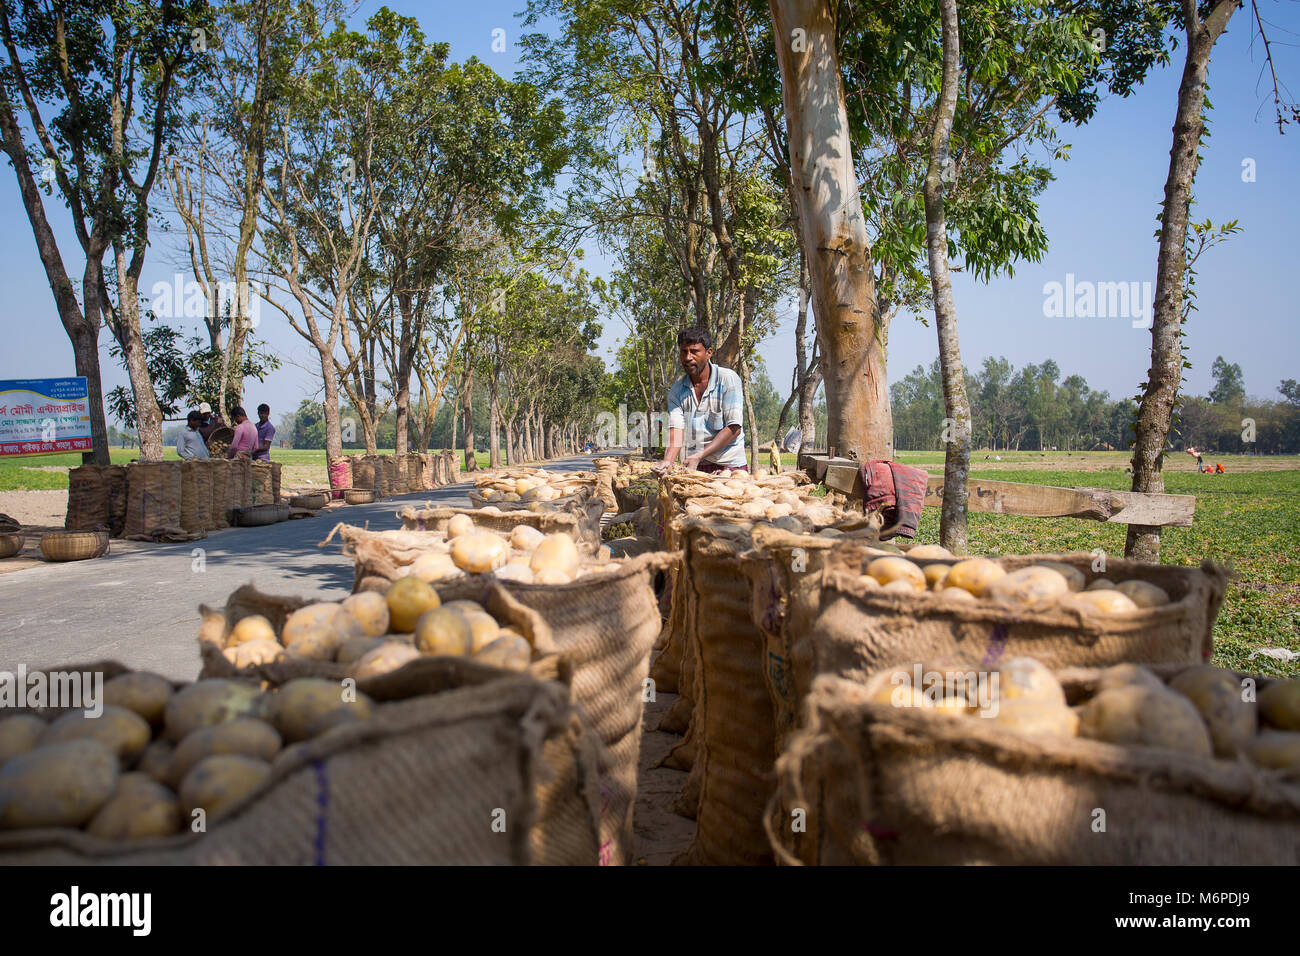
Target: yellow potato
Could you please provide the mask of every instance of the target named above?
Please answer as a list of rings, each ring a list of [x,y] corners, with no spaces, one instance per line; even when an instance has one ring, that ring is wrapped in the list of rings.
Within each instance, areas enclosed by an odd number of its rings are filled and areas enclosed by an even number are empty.
[[[1110,615],[1128,613],[1139,610],[1138,606],[1126,595],[1115,589],[1098,589],[1079,592],[1070,592],[1062,596],[1059,602],[1061,607],[1074,608],[1086,614]]]
[[[0,769],[0,829],[43,827],[79,827],[89,820],[112,795],[119,780],[119,760],[114,752],[95,739],[81,738],[43,746],[11,758]]]
[[[221,818],[244,799],[262,787],[271,774],[270,763],[242,755],[223,754],[206,757],[192,768],[180,784],[179,792],[180,802],[188,818],[192,819],[195,810],[203,810],[209,824]]]
[[[299,629],[295,634],[295,642],[286,649],[290,656],[320,661],[333,661],[345,639],[345,634],[331,624],[322,624],[308,630]]]
[[[580,557],[576,544],[571,536],[563,531],[546,536],[533,552],[530,562],[530,567],[536,578],[541,571],[550,570],[561,571],[571,580],[576,574],[580,565]]]
[[[426,582],[431,583],[463,574],[461,570],[456,566],[449,553],[437,552],[431,552],[420,555],[410,566],[409,574]]]
[[[912,581],[900,578],[890,581],[882,586],[882,591],[915,594],[926,590],[922,587],[918,588]]]
[[[459,611],[462,615],[481,614],[487,614],[489,613],[483,605],[476,601],[465,599],[458,599],[447,602],[442,606]]]
[[[270,640],[278,643],[278,639],[269,620],[264,615],[251,615],[239,620],[232,629],[227,642],[227,646],[234,646],[256,640]]]
[[[1003,728],[1030,735],[1077,736],[1080,718],[1068,706],[1032,701],[998,701],[996,712],[991,718],[994,723]]]
[[[1300,771],[1300,732],[1265,729],[1247,744],[1246,752],[1251,761],[1259,766],[1279,770]]]
[[[1126,595],[1139,607],[1146,608],[1162,606],[1170,603],[1171,599],[1168,593],[1158,586],[1142,580],[1134,579],[1121,582],[1116,587],[1117,591]]]
[[[934,708],[937,713],[944,716],[959,717],[968,715],[972,710],[968,700],[963,695],[953,695],[942,699],[935,704]]]
[[[160,675],[143,672],[131,672],[118,675],[104,683],[103,700],[105,704],[124,708],[137,714],[154,726],[161,725],[166,704],[173,692],[172,684]]]
[[[1096,687],[1097,692],[1123,686],[1141,686],[1156,690],[1165,690],[1166,686],[1155,674],[1146,668],[1132,663],[1123,663],[1106,669],[1099,676]]]
[[[933,707],[934,703],[925,695],[924,690],[914,684],[914,669],[910,666],[899,666],[878,674],[871,678],[865,688],[867,700],[872,703],[901,707]]]
[[[102,806],[86,826],[87,834],[109,840],[127,840],[166,836],[181,832],[180,804],[175,794],[144,773],[129,773],[121,776],[113,794]]]
[[[30,714],[18,714],[0,720],[0,766],[11,758],[34,749],[47,727],[45,722]]]
[[[351,595],[341,603],[335,625],[342,639],[359,636],[376,637],[381,636],[388,631],[391,621],[391,599],[376,592],[367,591]]]
[[[977,597],[984,597],[992,583],[1007,574],[1003,568],[987,558],[970,558],[958,562],[952,566],[944,582],[944,589],[957,588],[967,591]]]
[[[973,594],[960,588],[951,588],[945,587],[936,592],[945,600],[963,603],[975,602],[977,599]]]
[[[933,563],[925,566],[922,570],[927,584],[931,590],[938,591],[943,590],[944,582],[950,570],[950,566],[945,564]]]
[[[1017,657],[1006,662],[998,672],[998,699],[1000,703],[1015,701],[1066,707],[1066,698],[1062,686],[1050,669],[1036,659],[1028,657]]]
[[[446,537],[450,540],[475,532],[475,525],[472,518],[468,515],[459,513],[452,516],[446,527]]]
[[[1198,710],[1208,727],[1215,755],[1223,757],[1232,757],[1243,750],[1257,732],[1258,716],[1255,704],[1243,701],[1241,684],[1232,672],[1210,665],[1190,667],[1176,675],[1169,683],[1169,688],[1188,698]]]
[[[1114,582],[1104,578],[1098,578],[1087,585],[1085,590],[1089,591],[1104,590],[1114,590],[1116,586]]]
[[[269,762],[280,750],[282,744],[281,735],[269,724],[257,718],[240,718],[222,724],[201,728],[188,735],[178,744],[173,752],[168,782],[175,786],[201,759],[218,754],[234,754],[252,757]]]
[[[102,714],[96,717],[88,717],[83,710],[70,711],[53,722],[41,737],[40,747],[80,739],[92,739],[98,741],[118,756],[124,768],[132,766],[149,743],[151,734],[149,724],[137,714],[122,707],[104,705]]]
[[[421,615],[440,606],[440,600],[436,591],[427,583],[417,578],[405,577],[394,582],[385,595],[390,615],[390,627],[397,632],[413,632]]]
[[[503,566],[509,560],[509,549],[504,539],[488,532],[478,532],[457,537],[452,543],[450,553],[453,563],[461,570],[470,573],[487,573]]]
[[[256,684],[224,679],[204,679],[179,690],[169,700],[164,711],[165,737],[172,742],[178,742],[196,729],[247,716],[260,716],[265,703],[261,690]]]
[[[398,641],[386,641],[364,654],[357,662],[351,674],[359,681],[383,675],[399,669],[412,660],[417,659],[421,656],[420,652],[410,644]]]
[[[1213,750],[1210,733],[1197,710],[1187,698],[1168,690],[1157,690],[1131,685],[1106,690],[1096,694],[1080,711],[1080,735],[1092,739],[1118,744],[1153,746],[1209,757]]]
[[[285,654],[285,650],[278,641],[264,640],[255,640],[225,648],[222,652],[223,656],[237,668],[245,668],[270,663],[280,658]]]
[[[535,487],[535,482],[522,478],[515,481],[514,487],[515,493],[519,494],[521,497],[526,493]]]
[[[1300,731],[1300,679],[1288,679],[1271,682],[1258,696],[1258,703],[1263,720],[1272,727],[1285,730]]]
[[[530,553],[545,539],[545,534],[536,528],[526,525],[516,525],[512,530],[510,536],[510,546],[519,551]]]
[[[858,578],[858,583],[867,590],[881,590],[880,582],[873,577],[865,574]]]
[[[500,626],[494,618],[486,612],[476,613],[463,614],[471,628],[473,639],[471,653],[475,653],[500,636]]]
[[[525,671],[531,662],[531,647],[525,638],[516,634],[503,633],[498,638],[480,649],[474,655],[475,661],[508,670]]]
[[[1069,583],[1064,576],[1052,568],[1040,566],[1030,566],[1009,573],[997,579],[987,588],[986,597],[996,603],[1021,607],[1028,607],[1046,603],[1070,591]]]
[[[1049,568],[1059,573],[1066,579],[1070,591],[1080,591],[1084,589],[1087,583],[1086,575],[1080,570],[1074,566],[1063,562],[1042,561],[1036,562],[1035,567]]]
[[[166,740],[158,739],[150,743],[143,752],[136,768],[137,772],[145,774],[160,783],[166,783],[172,779],[171,769],[174,761],[174,746]]]
[[[523,583],[535,583],[535,577],[529,567],[525,564],[511,562],[493,573],[498,579]]]
[[[914,546],[906,552],[907,557],[914,559],[949,559],[955,557],[950,550],[940,545],[927,544]]]
[[[322,602],[308,605],[294,612],[287,618],[281,637],[281,642],[287,647],[291,647],[308,635],[314,635],[322,629],[332,630],[341,606],[334,602]]]
[[[308,739],[335,727],[357,722],[369,718],[374,706],[367,696],[339,682],[320,678],[297,678],[286,683],[269,698],[268,715],[270,721],[280,733],[284,741],[291,743]]]
[[[473,629],[466,617],[458,608],[444,607],[429,612],[421,617],[416,629],[414,644],[420,652],[437,656],[464,656],[470,654],[474,645]]]
[[[546,585],[554,585],[571,583],[573,578],[563,570],[551,568],[544,568],[532,574],[534,583]]]
[[[359,660],[367,653],[385,642],[384,638],[360,637],[348,639],[341,645],[335,659],[337,663],[350,664]]]
[[[926,578],[920,567],[905,558],[892,556],[886,556],[871,560],[866,569],[866,573],[882,585],[888,587],[892,582],[901,581],[907,583],[913,590],[920,591],[926,589]]]

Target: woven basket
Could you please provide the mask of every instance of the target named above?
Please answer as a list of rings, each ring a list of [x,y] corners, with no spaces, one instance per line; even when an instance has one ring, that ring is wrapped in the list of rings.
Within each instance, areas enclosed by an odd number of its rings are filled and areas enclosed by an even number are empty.
[[[40,541],[40,549],[48,561],[70,561],[97,558],[105,554],[109,549],[110,538],[107,532],[99,531],[83,531],[79,532],[50,532],[43,535]]]
[[[288,520],[290,509],[288,505],[262,504],[236,509],[234,515],[236,525],[240,527],[251,527],[268,525]]]
[[[372,503],[375,499],[375,494],[373,491],[361,489],[349,489],[344,492],[344,498],[347,504],[359,504]]]
[[[18,532],[0,532],[0,559],[12,557],[22,551],[24,543],[24,537],[22,533]]]
[[[326,506],[329,500],[329,495],[324,492],[317,492],[304,495],[293,496],[289,500],[289,505],[294,508],[300,508],[312,510],[317,510]]]

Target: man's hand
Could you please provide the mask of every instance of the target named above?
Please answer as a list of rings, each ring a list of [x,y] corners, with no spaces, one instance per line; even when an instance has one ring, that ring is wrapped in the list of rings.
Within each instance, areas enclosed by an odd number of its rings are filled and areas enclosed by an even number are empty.
[[[652,471],[657,475],[661,476],[667,473],[671,468],[673,463],[668,461],[662,461],[652,465]]]
[[[686,471],[699,471],[699,466],[703,458],[700,454],[686,459],[685,464]]]

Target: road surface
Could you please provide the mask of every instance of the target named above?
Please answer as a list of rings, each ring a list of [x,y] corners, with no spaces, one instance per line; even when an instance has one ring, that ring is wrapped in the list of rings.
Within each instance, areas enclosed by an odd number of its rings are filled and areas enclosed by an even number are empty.
[[[131,668],[152,671],[174,680],[194,680],[200,667],[197,643],[200,603],[220,608],[232,590],[251,582],[264,592],[321,600],[340,600],[350,592],[353,580],[352,560],[343,556],[338,537],[324,548],[318,546],[339,520],[384,531],[401,527],[395,513],[405,506],[425,503],[468,507],[469,482],[391,498],[369,505],[349,506],[317,518],[292,520],[269,526],[222,530],[195,542],[149,546],[146,550],[63,564],[53,563],[0,575],[0,671],[15,672],[22,663],[28,670],[113,659]],[[578,457],[545,464],[553,471],[592,470],[591,457]]]

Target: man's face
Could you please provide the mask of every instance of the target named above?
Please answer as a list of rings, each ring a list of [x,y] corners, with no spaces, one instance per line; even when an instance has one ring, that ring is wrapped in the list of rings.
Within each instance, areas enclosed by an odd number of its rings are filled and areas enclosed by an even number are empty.
[[[262,423],[266,423],[269,418],[269,410],[265,411],[259,411],[259,421]]]
[[[688,375],[694,378],[705,368],[711,359],[714,350],[706,348],[700,343],[689,343],[679,347],[679,356],[681,364]]]

